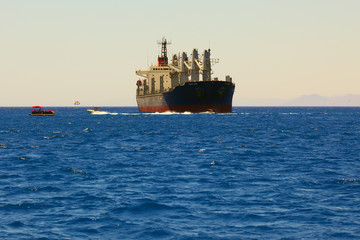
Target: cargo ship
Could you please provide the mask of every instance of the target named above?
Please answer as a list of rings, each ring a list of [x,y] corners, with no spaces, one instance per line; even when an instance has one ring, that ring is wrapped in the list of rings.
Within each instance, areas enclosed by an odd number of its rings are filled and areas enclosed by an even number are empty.
[[[191,60],[185,52],[173,55],[171,63],[168,62],[167,51],[167,44],[171,44],[164,38],[157,43],[161,45],[161,54],[158,58],[157,65],[152,65],[149,70],[137,70],[135,74],[141,77],[137,82],[136,99],[139,111],[152,113],[169,111],[174,112],[185,112],[198,113],[203,112],[228,113],[232,113],[232,100],[235,88],[235,85],[229,75],[222,81],[217,78],[212,78],[212,65],[218,62],[218,59],[210,59],[210,49],[204,50],[202,56],[199,54],[197,49],[193,49]]]

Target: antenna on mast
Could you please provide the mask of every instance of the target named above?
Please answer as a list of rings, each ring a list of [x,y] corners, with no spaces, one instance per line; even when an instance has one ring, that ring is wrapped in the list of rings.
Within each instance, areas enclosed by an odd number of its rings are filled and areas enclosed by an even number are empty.
[[[171,42],[168,42],[164,36],[162,39],[162,40],[157,42],[160,46],[161,44],[161,56],[158,56],[158,66],[166,66],[168,65],[167,48],[167,44],[171,44]]]

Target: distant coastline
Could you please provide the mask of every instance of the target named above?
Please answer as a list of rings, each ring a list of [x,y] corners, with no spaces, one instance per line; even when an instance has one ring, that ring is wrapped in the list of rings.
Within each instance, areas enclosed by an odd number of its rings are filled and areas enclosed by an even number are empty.
[[[349,107],[353,107],[360,106],[360,95],[349,94],[345,95],[327,96],[321,96],[317,94],[312,94],[310,95],[303,95],[299,97],[291,99],[235,99],[234,106],[295,106],[307,106],[332,107],[330,106],[337,107],[335,106],[342,107],[340,106]]]

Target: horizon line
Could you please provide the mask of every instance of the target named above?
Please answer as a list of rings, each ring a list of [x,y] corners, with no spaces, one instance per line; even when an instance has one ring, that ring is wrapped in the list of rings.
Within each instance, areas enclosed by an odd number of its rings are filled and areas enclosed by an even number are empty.
[[[278,108],[285,107],[360,107],[360,105],[352,106],[354,105],[240,105],[236,106],[231,106],[234,107],[280,107]],[[84,106],[78,106],[64,105],[58,106],[52,105],[48,105],[50,106],[44,106],[44,108],[53,107],[64,107],[81,108],[94,107],[94,105]],[[110,105],[112,106],[102,105],[98,105],[96,106],[105,107],[123,107],[134,108],[138,108],[138,106],[116,106]],[[17,107],[32,108],[32,106],[0,106],[0,108],[13,107]]]

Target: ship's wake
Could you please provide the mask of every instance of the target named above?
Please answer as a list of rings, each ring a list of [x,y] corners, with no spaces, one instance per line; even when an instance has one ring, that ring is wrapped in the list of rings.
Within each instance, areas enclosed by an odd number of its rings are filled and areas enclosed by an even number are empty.
[[[104,112],[95,112],[91,113],[91,115],[118,115],[119,113]]]

